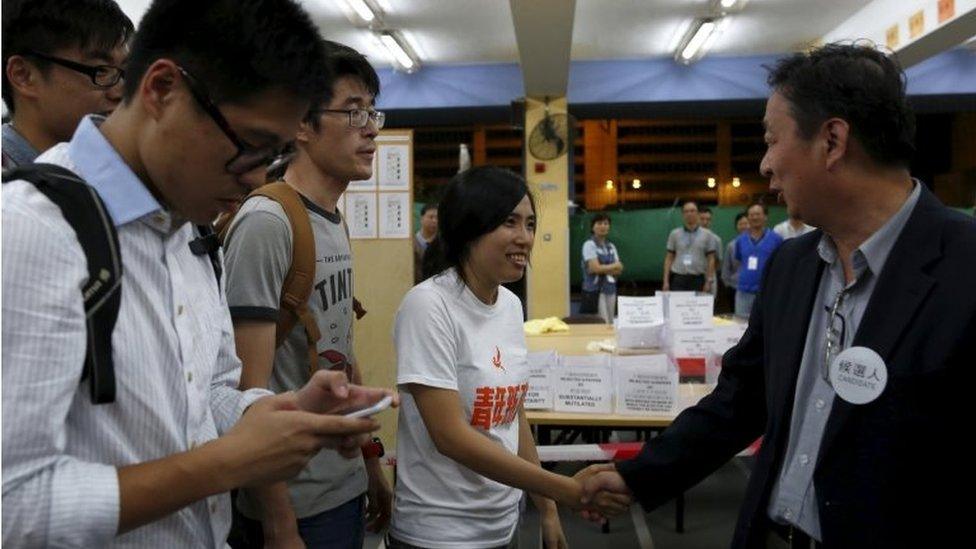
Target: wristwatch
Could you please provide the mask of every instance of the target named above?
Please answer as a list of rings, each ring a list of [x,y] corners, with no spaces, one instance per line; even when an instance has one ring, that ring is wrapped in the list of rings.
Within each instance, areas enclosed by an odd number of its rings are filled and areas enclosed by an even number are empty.
[[[379,437],[373,437],[372,439],[361,447],[362,456],[365,459],[384,457],[385,453],[385,449]]]

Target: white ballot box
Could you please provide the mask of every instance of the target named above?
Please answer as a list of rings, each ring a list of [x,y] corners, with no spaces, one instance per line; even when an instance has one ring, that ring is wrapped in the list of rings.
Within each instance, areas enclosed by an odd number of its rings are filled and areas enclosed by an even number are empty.
[[[559,365],[553,369],[552,379],[554,398],[554,409],[558,412],[572,412],[608,414],[612,411],[613,386],[609,355],[560,355]]]
[[[680,293],[671,293],[667,298],[667,317],[669,325],[672,330],[683,330],[709,328],[713,325],[714,299],[711,295],[699,295]]]
[[[617,339],[617,346],[625,348],[646,348],[661,347],[664,343],[664,330],[665,322],[663,302],[663,298],[659,296],[651,297],[631,297],[623,296],[618,298]]]
[[[553,394],[552,377],[553,371],[559,359],[556,351],[548,351],[528,353],[527,358],[529,369],[529,386],[524,403],[525,409],[549,410],[553,409]]]
[[[671,414],[676,408],[678,400],[678,371],[666,354],[650,354],[648,355],[622,356],[614,356],[612,360],[615,385],[615,413],[623,415]]]
[[[705,378],[706,383],[716,383],[720,372],[722,359],[725,353],[739,342],[746,329],[746,324],[738,322],[714,327],[714,343],[709,353],[706,365]]]

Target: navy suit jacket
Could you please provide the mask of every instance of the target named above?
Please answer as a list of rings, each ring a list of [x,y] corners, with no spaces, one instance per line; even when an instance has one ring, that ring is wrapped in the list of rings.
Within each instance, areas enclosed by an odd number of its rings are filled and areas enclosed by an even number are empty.
[[[943,205],[925,188],[883,267],[851,346],[868,346],[884,359],[890,378],[881,396],[869,404],[852,405],[836,397],[826,426],[814,477],[824,547],[842,548],[895,547],[942,547],[971,537],[976,459],[967,447],[968,435],[974,432],[972,403],[976,364],[976,221]],[[653,509],[701,480],[761,435],[765,436],[751,476],[732,543],[732,547],[762,547],[769,529],[768,508],[771,491],[780,471],[789,437],[795,390],[811,312],[825,264],[816,252],[821,230],[784,242],[767,265],[761,290],[741,342],[726,353],[716,390],[697,405],[683,412],[666,432],[647,443],[638,457],[618,464],[618,470],[644,507]]]

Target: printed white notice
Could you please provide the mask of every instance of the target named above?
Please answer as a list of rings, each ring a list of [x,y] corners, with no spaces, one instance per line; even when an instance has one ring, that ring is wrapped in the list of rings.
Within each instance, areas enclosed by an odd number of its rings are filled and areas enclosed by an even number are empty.
[[[678,295],[673,293],[668,296],[667,310],[670,325],[674,330],[711,327],[713,323],[714,298],[710,295],[697,296],[693,295]]]
[[[527,358],[529,369],[529,387],[524,402],[524,408],[529,409],[541,409],[548,410],[553,408],[553,401],[552,372],[557,363],[558,357],[555,351],[528,353]]]
[[[375,191],[377,187],[377,164],[376,155],[374,152],[374,157],[372,163],[372,174],[370,178],[366,180],[352,181],[348,184],[347,191]]]
[[[562,363],[552,374],[554,389],[554,409],[558,412],[573,412],[607,414],[612,412],[612,396],[613,392],[612,373],[607,355],[562,356]]]
[[[410,161],[410,150],[409,145],[392,145],[380,144],[377,149],[378,163],[378,169],[376,173],[380,190],[408,190],[411,170]]]
[[[667,355],[662,354],[654,355],[626,356],[613,356],[613,369],[616,382],[616,413],[623,415],[669,414],[674,412],[678,398],[678,370],[671,365]]]
[[[747,327],[744,323],[733,323],[727,325],[717,326],[713,327],[715,343],[713,349],[717,352],[724,354],[727,350],[736,345],[744,334]]]
[[[411,234],[409,192],[398,193],[379,193],[379,238],[409,238]]]
[[[618,302],[617,306],[619,322],[620,326],[646,325],[664,321],[664,315],[663,302],[662,298],[658,296],[652,297],[635,297],[621,296],[617,298]]]
[[[376,193],[347,192],[347,223],[349,227],[351,239],[377,239]]]
[[[671,335],[672,342],[671,347],[672,355],[677,358],[707,358],[711,353],[716,343],[716,335],[713,329],[709,328],[702,329],[680,330],[672,330]]]

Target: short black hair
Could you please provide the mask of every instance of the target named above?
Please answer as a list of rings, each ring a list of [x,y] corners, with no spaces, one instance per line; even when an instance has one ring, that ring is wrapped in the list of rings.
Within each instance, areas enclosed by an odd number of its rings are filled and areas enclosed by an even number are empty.
[[[915,118],[906,98],[904,73],[895,60],[872,47],[852,44],[832,43],[808,52],[794,54],[778,62],[771,70],[768,80],[769,85],[789,102],[792,114],[804,139],[811,139],[826,120],[835,117],[843,119],[850,125],[852,134],[863,147],[870,158],[884,166],[908,167],[915,150]]]
[[[748,211],[755,207],[760,207],[763,211],[764,215],[768,215],[768,206],[762,202],[757,201],[750,203],[747,207],[745,211],[746,215],[748,215]]]
[[[737,227],[739,221],[744,218],[747,218],[747,214],[746,210],[741,212],[737,213],[734,219],[733,226]]]
[[[693,204],[698,210],[698,205],[697,201],[693,200],[687,200],[682,203],[682,210],[689,204]]]
[[[375,99],[380,94],[380,82],[378,74],[363,54],[353,48],[337,42],[325,40],[325,70],[331,75],[332,81],[326,91],[316,98],[306,116],[305,121],[314,129],[319,129],[319,110],[329,104],[333,98],[335,84],[340,78],[350,76],[361,81],[367,90]]]
[[[590,224],[591,233],[595,224],[602,221],[606,221],[609,223],[613,223],[609,215],[605,213],[596,213],[592,218]]]
[[[16,107],[12,89],[6,76],[6,66],[11,56],[25,54],[29,49],[48,55],[62,49],[76,47],[85,53],[108,53],[129,40],[134,30],[133,24],[114,0],[3,0],[2,5],[2,60],[3,64],[2,97],[10,112],[14,112]],[[50,63],[41,59],[31,58],[41,71],[48,70]]]
[[[703,206],[699,208],[699,213],[701,214],[710,213],[708,214],[712,213],[710,208],[706,206]]]
[[[524,197],[528,196],[535,212],[535,201],[524,178],[511,170],[489,165],[483,165],[460,172],[449,181],[438,207],[438,237],[441,241],[444,259],[447,266],[456,268],[460,277],[464,277],[462,266],[469,256],[471,244],[479,238],[493,231],[504,222]]]
[[[429,210],[435,210],[438,208],[438,204],[435,202],[428,202],[421,207],[420,214],[421,217],[425,215]]]
[[[204,84],[215,103],[240,102],[275,87],[279,87],[298,98],[310,100],[321,95],[331,84],[330,76],[321,68],[325,45],[307,12],[294,0],[155,0],[143,17],[132,44],[125,83],[124,101],[128,102],[134,97],[149,65],[162,58],[172,59]]]

